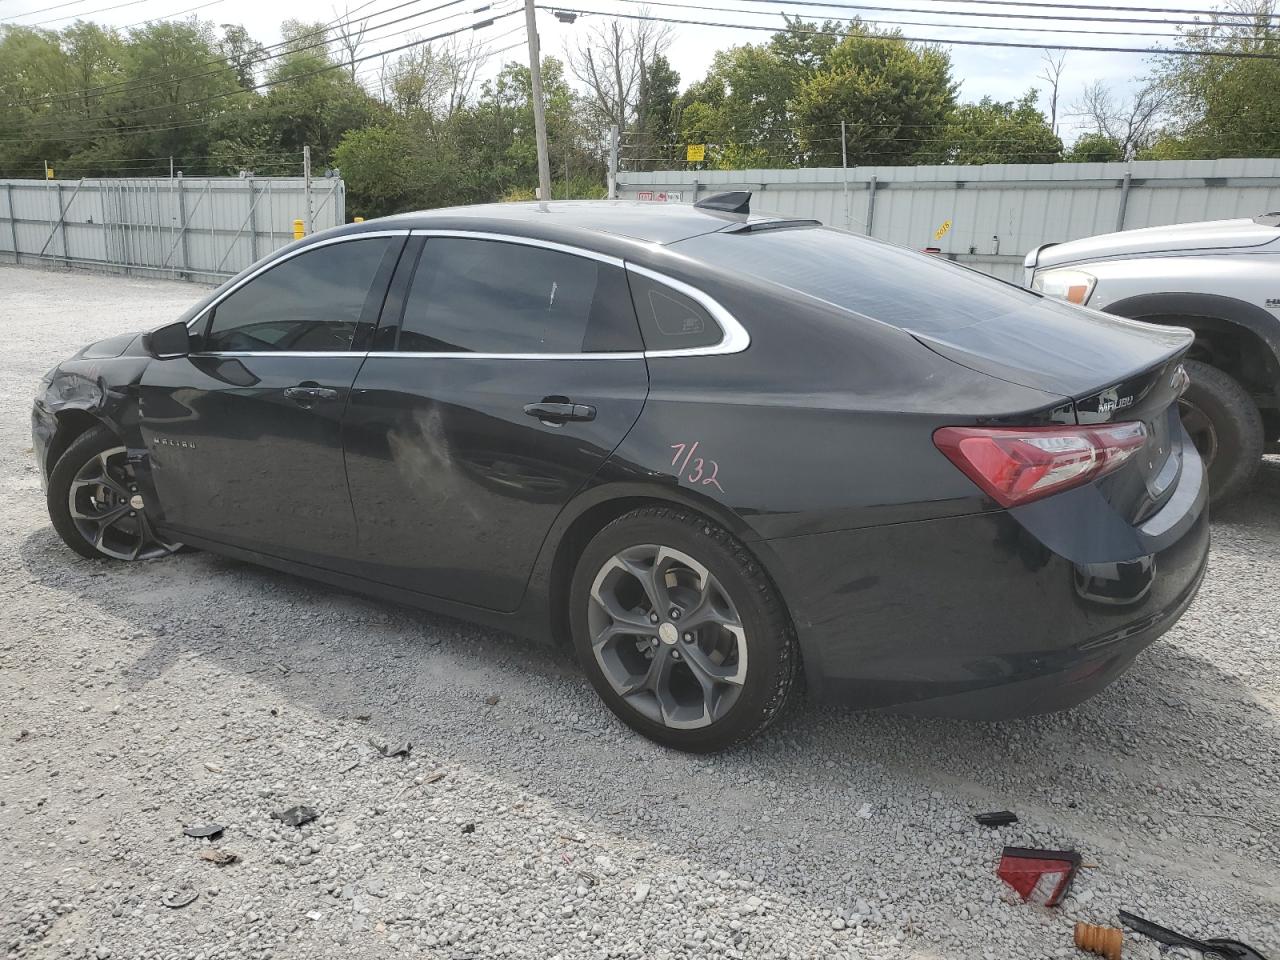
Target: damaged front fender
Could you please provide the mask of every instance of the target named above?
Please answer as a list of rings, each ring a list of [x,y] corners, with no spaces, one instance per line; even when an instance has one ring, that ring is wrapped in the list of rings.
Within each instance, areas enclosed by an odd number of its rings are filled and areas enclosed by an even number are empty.
[[[40,470],[42,485],[47,486],[49,475],[59,456],[76,437],[97,424],[104,424],[120,436],[128,448],[137,449],[142,447],[138,424],[138,384],[150,358],[124,353],[105,358],[86,356],[83,351],[77,358],[60,364],[43,378],[35,399],[32,414],[33,451]]]

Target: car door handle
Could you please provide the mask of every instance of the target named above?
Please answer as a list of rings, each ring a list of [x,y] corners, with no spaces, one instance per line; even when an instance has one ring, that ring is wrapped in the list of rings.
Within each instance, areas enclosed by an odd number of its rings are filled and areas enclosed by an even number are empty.
[[[545,399],[539,402],[526,404],[523,409],[526,415],[533,416],[544,422],[558,424],[573,421],[590,421],[595,419],[596,411],[595,406],[576,404],[570,401]]]
[[[312,386],[294,386],[285,388],[283,392],[286,398],[301,402],[314,402],[320,400],[335,400],[338,396],[337,389]]]

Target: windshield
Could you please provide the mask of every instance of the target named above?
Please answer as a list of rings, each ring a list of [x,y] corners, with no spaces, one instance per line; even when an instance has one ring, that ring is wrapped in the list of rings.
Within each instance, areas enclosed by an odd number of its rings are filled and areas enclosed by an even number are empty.
[[[712,233],[677,242],[671,246],[702,261],[738,273],[744,273],[820,299],[901,328],[922,333],[942,333],[1040,305],[1039,296],[947,261],[891,244],[829,228],[794,228],[746,233]]]

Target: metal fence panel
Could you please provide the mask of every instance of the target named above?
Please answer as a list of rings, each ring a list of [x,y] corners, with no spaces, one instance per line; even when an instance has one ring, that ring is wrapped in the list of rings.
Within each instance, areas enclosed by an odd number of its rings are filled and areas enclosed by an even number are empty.
[[[21,263],[47,262],[218,283],[292,240],[294,219],[305,219],[309,193],[315,231],[345,223],[345,186],[339,178],[312,179],[309,192],[305,178],[178,178],[90,179],[76,181],[0,180],[0,259]]]
[[[619,171],[619,196],[631,199],[655,199],[676,192],[683,203],[723,190],[752,189],[754,209],[809,218],[912,247],[937,246],[948,257],[1008,280],[1020,281],[1024,253],[1036,246],[1125,229],[1204,220],[1251,216],[1280,209],[1280,158],[1073,164],[998,164],[973,166],[873,167],[722,171]],[[948,222],[950,226],[940,239],[936,234]]]

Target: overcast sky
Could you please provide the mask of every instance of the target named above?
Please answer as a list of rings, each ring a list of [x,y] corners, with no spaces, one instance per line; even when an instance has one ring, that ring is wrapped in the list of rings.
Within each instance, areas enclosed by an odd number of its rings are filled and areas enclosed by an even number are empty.
[[[479,0],[380,29],[376,25],[436,6],[441,0],[426,0],[381,16],[377,13],[405,0],[340,0],[317,3],[300,0],[131,0],[0,0],[0,20],[59,28],[79,17],[121,27],[184,13],[217,23],[241,23],[263,44],[280,39],[279,25],[284,19],[333,20],[347,6],[372,22],[364,54],[512,11],[480,34],[495,52],[523,41],[523,17],[520,0],[494,0],[490,14],[470,13],[486,1]],[[1008,41],[1013,43],[1135,47],[1170,46],[1177,27],[1157,24],[1111,24],[1018,19],[1020,13],[1043,15],[1051,11],[1032,5],[1004,6],[941,0],[842,0],[846,3],[927,9],[927,14],[862,11],[864,18],[900,21],[903,35],[932,39]],[[1033,85],[1041,89],[1041,106],[1047,111],[1047,85],[1038,76],[1044,67],[1040,50],[949,45],[962,100],[975,100],[985,95],[1011,100]],[[861,11],[744,3],[733,0],[673,0],[646,8],[633,0],[563,0],[568,7],[602,12],[648,13],[660,17],[780,26],[779,10],[819,20],[823,15],[850,17]],[[1069,143],[1077,130],[1069,111],[1085,84],[1101,78],[1122,93],[1150,69],[1143,54],[1068,51],[1059,106],[1060,132]],[[677,25],[669,55],[685,86],[704,74],[716,49],[767,40],[768,32],[718,27]],[[549,12],[538,12],[543,54],[559,54],[594,18],[580,18],[574,26],[560,23]],[[1100,16],[1123,17],[1125,6],[1153,5],[1147,0],[1094,0]],[[528,63],[523,45],[492,58],[489,73],[511,58]],[[970,18],[954,17],[954,11],[982,11],[1010,16]],[[1168,0],[1169,7],[1194,8],[1204,3]],[[1100,32],[1138,31],[1141,35],[1098,36]],[[1076,9],[1063,14],[1091,16],[1094,12]],[[1130,17],[1160,18],[1160,14],[1128,13]],[[361,69],[372,81],[374,61]],[[707,7],[738,7],[734,11],[715,12]],[[976,30],[975,24],[1012,29]],[[757,13],[741,13],[742,7],[759,8]]]

